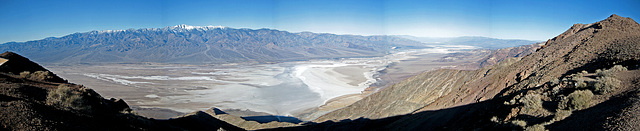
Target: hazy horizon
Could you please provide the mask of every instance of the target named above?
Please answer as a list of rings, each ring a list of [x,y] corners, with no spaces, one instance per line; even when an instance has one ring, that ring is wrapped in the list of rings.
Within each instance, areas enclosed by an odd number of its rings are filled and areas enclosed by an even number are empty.
[[[242,28],[257,29],[266,28],[292,32],[305,32],[362,35],[407,35],[419,37],[444,37],[477,36],[505,39],[518,39],[540,41],[546,40],[563,32],[572,25],[578,23],[592,23],[603,19],[612,14],[639,19],[640,11],[634,8],[640,6],[640,1],[490,1],[386,1],[382,0],[370,1],[359,0],[347,1],[302,1],[268,0],[218,1],[192,1],[188,2],[165,0],[161,1],[67,1],[63,2],[53,1],[0,1],[0,17],[5,18],[0,23],[0,43],[38,40],[50,37],[59,37],[75,33],[97,30],[119,30],[149,28],[160,28],[183,24],[195,26],[223,26],[233,28]]]

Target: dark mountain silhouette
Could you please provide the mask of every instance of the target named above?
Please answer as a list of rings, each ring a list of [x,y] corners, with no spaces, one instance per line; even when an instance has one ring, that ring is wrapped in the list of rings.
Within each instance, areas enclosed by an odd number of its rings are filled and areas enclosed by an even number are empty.
[[[224,27],[198,27],[183,25],[163,28],[135,29],[112,31],[94,31],[82,33],[77,33],[58,38],[49,38],[41,40],[22,42],[11,42],[0,45],[0,50],[10,51],[23,54],[37,62],[56,63],[113,63],[146,62],[185,63],[215,63],[238,62],[267,62],[291,60],[301,60],[315,58],[353,57],[368,56],[377,56],[386,54],[395,47],[410,48],[424,48],[422,43],[402,38],[387,36],[367,36],[322,34],[306,32],[297,33],[268,29],[236,29]]]

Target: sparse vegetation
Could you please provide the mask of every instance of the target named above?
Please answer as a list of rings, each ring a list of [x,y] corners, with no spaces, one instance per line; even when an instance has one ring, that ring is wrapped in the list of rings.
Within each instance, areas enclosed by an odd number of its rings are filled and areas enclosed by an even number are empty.
[[[536,93],[530,93],[523,96],[518,95],[511,99],[511,101],[505,102],[505,105],[523,104],[522,105],[517,115],[542,116],[547,117],[553,115],[551,120],[539,124],[526,126],[526,122],[533,122],[528,119],[513,120],[508,123],[515,126],[523,127],[523,129],[531,131],[542,131],[546,130],[544,126],[549,125],[555,122],[563,120],[572,115],[572,111],[585,109],[590,106],[594,93],[599,94],[604,94],[612,92],[621,86],[621,81],[615,78],[614,75],[618,72],[627,70],[626,68],[620,65],[616,65],[609,69],[599,69],[594,73],[590,73],[586,71],[577,72],[561,79],[553,78],[547,82],[548,92]],[[541,113],[549,109],[542,108],[542,98],[547,98],[551,98],[551,101],[556,101],[552,98],[561,98],[555,113]],[[577,90],[564,97],[563,91],[570,91],[572,90]],[[490,119],[498,124],[497,117]]]
[[[570,116],[572,113],[571,111],[567,110],[557,110],[552,120],[553,121],[559,121],[565,119],[565,118]]]
[[[570,75],[573,77],[571,78],[580,78],[584,77],[587,73],[581,72],[579,72],[575,74]]]
[[[520,99],[520,101],[524,106],[524,108],[530,109],[534,109],[534,110],[542,107],[542,103],[541,96],[538,94],[528,94],[526,95]]]
[[[37,71],[32,73],[28,71],[25,71],[20,73],[20,77],[23,78],[32,80],[45,81],[49,80],[54,78],[54,74],[48,71]]]
[[[28,78],[31,73],[28,71],[24,71],[19,74],[21,78]]]
[[[602,77],[598,77],[592,87],[594,92],[598,94],[604,94],[612,92],[616,89],[621,86],[621,81],[613,77],[608,76],[604,76]]]
[[[577,79],[575,83],[576,88],[585,88],[589,87],[587,82],[584,81],[584,79]]]
[[[571,111],[578,110],[580,110],[588,107],[591,101],[592,96],[593,98],[593,93],[589,90],[578,90],[580,91],[576,91],[570,94],[564,99],[562,100],[558,106],[559,106],[559,109],[567,109]]]
[[[49,105],[60,106],[66,109],[78,110],[82,110],[89,109],[89,106],[86,105],[86,102],[83,96],[82,92],[78,91],[79,90],[74,90],[66,84],[64,84],[57,86],[59,87],[55,89],[50,91],[49,92],[47,96],[46,103]]]
[[[596,72],[597,76],[602,77],[613,76],[614,73],[622,71],[626,71],[627,69],[627,68],[620,65],[616,65],[611,68],[607,70],[599,70],[601,69],[596,70]]]
[[[500,123],[500,122],[497,116],[494,116],[489,120],[495,123]]]
[[[530,126],[526,128],[525,127],[525,131],[546,131],[545,127],[543,126],[545,125],[538,124],[536,125]]]
[[[511,124],[515,126],[522,127],[522,128],[526,127],[527,124],[526,121],[520,120],[513,120],[512,122],[511,120]]]

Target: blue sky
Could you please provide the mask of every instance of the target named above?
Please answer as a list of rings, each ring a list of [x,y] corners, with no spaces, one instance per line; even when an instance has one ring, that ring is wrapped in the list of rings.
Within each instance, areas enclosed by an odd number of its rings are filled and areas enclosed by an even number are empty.
[[[199,26],[218,25],[234,28],[268,28],[296,32],[306,31],[324,33],[367,35],[408,35],[429,37],[481,36],[508,39],[546,40],[561,33],[576,23],[593,23],[604,19],[614,13],[624,17],[630,17],[636,20],[640,19],[640,0],[619,1],[613,0],[604,1],[516,0],[493,1],[485,0],[418,0],[414,1],[400,0],[294,0],[268,0],[190,1],[156,0],[111,0],[107,1],[89,0],[66,1],[0,0],[0,43],[14,41],[19,42],[42,39],[48,37],[59,37],[78,32],[86,32],[94,30],[111,30],[147,28],[159,28],[182,24]]]

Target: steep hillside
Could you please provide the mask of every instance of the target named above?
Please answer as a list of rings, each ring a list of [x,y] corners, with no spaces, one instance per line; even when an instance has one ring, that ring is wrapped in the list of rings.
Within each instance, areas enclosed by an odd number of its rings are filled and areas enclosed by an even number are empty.
[[[615,121],[614,127],[636,125],[635,119],[627,119],[616,117],[621,115],[634,114],[633,104],[637,98],[638,86],[639,77],[635,76],[640,59],[640,25],[631,19],[613,15],[605,20],[591,24],[576,24],[567,31],[556,37],[547,41],[543,47],[534,53],[523,58],[504,61],[494,66],[472,71],[440,70],[429,72],[406,80],[383,90],[349,106],[322,116],[316,121],[354,119],[362,117],[366,119],[381,118],[398,115],[386,128],[397,129],[434,129],[461,130],[504,128],[522,129],[529,128],[569,129],[573,130],[590,129],[605,129],[603,123],[611,123],[609,118],[624,119]],[[573,102],[574,96],[584,92],[595,92],[593,98],[585,99],[587,103],[584,108],[577,109],[558,106]],[[600,82],[613,77],[623,83],[615,87],[613,92],[600,94],[601,90]],[[631,71],[610,71],[606,78],[602,75],[593,75],[610,70],[615,65],[622,65],[615,68],[626,67]],[[607,103],[629,103],[622,106],[606,108]],[[541,108],[530,108],[529,100],[540,104]],[[585,115],[595,116],[602,115],[591,119],[581,119]],[[574,95],[570,95],[580,90],[587,90]],[[631,76],[622,76],[618,74],[631,74]],[[573,110],[575,114],[566,118]],[[560,117],[561,112],[565,117]]]
[[[17,43],[13,42],[0,44],[0,50],[17,52],[23,54],[37,62],[56,63],[106,63],[151,62],[182,63],[214,63],[237,62],[267,62],[316,58],[352,57],[363,56],[376,56],[383,55],[395,47],[410,48],[423,47],[422,43],[402,38],[386,36],[367,36],[320,34],[307,32],[297,33],[267,29],[236,29],[224,27],[200,27],[184,25],[172,26],[174,27],[142,29],[135,29],[111,31],[96,31],[81,33],[77,33],[58,38],[50,38],[41,40]]]
[[[243,130],[220,120],[219,120],[204,112],[196,112],[180,118],[165,120],[152,120],[134,114],[124,100],[118,99],[105,99],[91,89],[80,85],[68,83],[39,65],[34,63],[23,57],[11,52],[7,52],[0,55],[3,59],[8,59],[8,61],[0,66],[0,116],[0,130],[216,130],[220,129],[233,130]],[[34,72],[32,73],[19,73],[19,75],[13,72]]]

